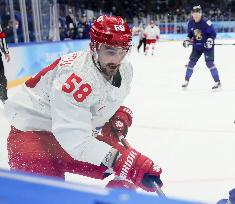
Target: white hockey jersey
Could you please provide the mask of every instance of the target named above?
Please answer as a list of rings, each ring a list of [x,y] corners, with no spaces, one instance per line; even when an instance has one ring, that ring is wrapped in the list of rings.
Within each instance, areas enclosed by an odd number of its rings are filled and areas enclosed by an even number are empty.
[[[114,114],[123,102],[125,98],[129,93],[133,72],[131,64],[125,59],[123,61],[119,69],[122,80],[119,88],[112,85],[102,75],[93,63],[90,51],[86,52],[76,52],[62,57],[44,69],[25,83],[17,94],[6,101],[5,108],[5,114],[11,125],[22,131],[42,131],[51,131],[64,149],[75,159],[88,162],[99,165],[109,150],[110,146],[94,138],[93,131],[95,128],[103,126]]]
[[[150,25],[148,25],[145,29],[146,40],[147,39],[156,39],[157,35],[158,37],[159,39],[160,37],[160,30],[158,26],[154,25],[153,27]]]
[[[138,35],[139,37],[139,39],[141,39],[145,37],[144,34],[144,28],[142,27],[133,27],[132,30],[133,35]]]

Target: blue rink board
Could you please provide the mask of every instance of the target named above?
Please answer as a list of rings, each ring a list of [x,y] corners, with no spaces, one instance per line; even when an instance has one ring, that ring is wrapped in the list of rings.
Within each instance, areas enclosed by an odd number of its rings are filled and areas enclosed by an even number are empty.
[[[153,196],[149,196],[136,193],[132,191],[116,190],[111,190],[85,185],[76,184],[62,181],[57,179],[53,179],[48,177],[42,177],[19,173],[6,171],[7,170],[0,170],[0,204],[68,204],[195,204],[197,203],[173,200],[167,199],[168,200],[163,199]]]
[[[5,64],[6,75],[9,81],[15,80],[34,75],[57,59],[61,56],[66,54],[80,50],[87,50],[89,46],[89,40],[71,40],[67,41],[40,43],[18,44],[17,46],[14,44],[9,45],[12,56],[11,62]],[[183,40],[186,38],[186,34],[164,34],[160,36],[160,41],[166,41]],[[235,33],[219,33],[217,36],[218,39],[235,39]],[[139,40],[138,36],[133,37],[133,44],[137,45]]]

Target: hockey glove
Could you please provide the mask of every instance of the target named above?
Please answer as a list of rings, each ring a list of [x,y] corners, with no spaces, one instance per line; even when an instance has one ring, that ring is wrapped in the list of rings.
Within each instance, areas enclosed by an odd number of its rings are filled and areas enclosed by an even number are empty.
[[[205,44],[204,45],[205,48],[209,49],[213,47],[214,41],[212,38],[208,38]]]
[[[183,45],[185,48],[189,47],[192,43],[193,42],[189,39],[187,39],[183,41]]]
[[[153,161],[147,157],[138,152],[134,149],[130,148],[131,149],[128,149],[124,152],[122,152],[122,156],[118,159],[113,168],[116,176],[118,179],[126,181],[133,182],[134,185],[141,188],[146,191],[151,192],[153,192],[157,190],[156,186],[157,184],[160,188],[163,184],[160,179],[160,175],[162,171],[162,169],[153,163]]]
[[[125,137],[127,135],[128,129],[131,126],[132,122],[133,114],[132,116],[132,111],[128,108],[124,106],[120,106],[120,107],[109,121],[110,122],[105,123],[105,124],[102,128],[101,133],[97,135],[97,139],[106,143],[112,146],[115,146],[113,145],[119,142],[118,134],[119,135],[121,135]]]

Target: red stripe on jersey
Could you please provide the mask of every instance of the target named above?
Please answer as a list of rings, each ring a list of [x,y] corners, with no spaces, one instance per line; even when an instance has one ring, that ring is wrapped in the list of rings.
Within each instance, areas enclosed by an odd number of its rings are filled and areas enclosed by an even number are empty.
[[[62,58],[59,58],[50,65],[46,67],[39,72],[34,76],[29,79],[25,82],[25,85],[30,88],[34,88],[41,79],[41,77],[45,76],[47,73],[48,72],[56,68],[61,59]]]
[[[1,39],[6,37],[5,33],[4,32],[0,32],[0,37]]]

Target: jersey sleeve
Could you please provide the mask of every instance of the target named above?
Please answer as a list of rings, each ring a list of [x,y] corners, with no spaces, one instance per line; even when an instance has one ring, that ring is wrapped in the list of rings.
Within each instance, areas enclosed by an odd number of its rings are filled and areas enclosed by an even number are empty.
[[[91,123],[92,115],[90,111],[90,107],[92,100],[92,93],[85,99],[79,102],[75,100],[73,94],[75,92],[67,93],[62,90],[63,85],[72,72],[62,71],[64,72],[59,73],[55,80],[54,80],[50,98],[51,107],[52,123],[52,131],[58,141],[64,150],[68,153],[75,159],[81,161],[88,162],[94,164],[99,165],[111,147],[105,143],[98,140],[92,136],[92,125]],[[81,84],[86,82],[83,78]],[[75,89],[79,88],[77,85]]]
[[[156,28],[156,37],[160,38],[160,29],[157,25]]]
[[[192,39],[194,35],[192,29],[191,31],[192,25],[190,20],[188,23],[187,34],[188,32],[187,37],[190,39]]]
[[[213,25],[211,21],[209,19],[207,22],[206,20],[207,30],[207,34],[208,38],[212,38],[215,39],[216,37],[216,33]]]

